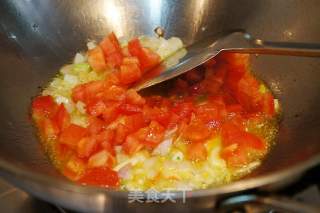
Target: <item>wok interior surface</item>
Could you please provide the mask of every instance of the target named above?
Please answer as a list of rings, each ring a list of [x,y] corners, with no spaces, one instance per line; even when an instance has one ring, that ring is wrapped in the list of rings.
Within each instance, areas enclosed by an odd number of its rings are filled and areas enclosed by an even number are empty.
[[[277,41],[295,41],[320,43],[320,29],[318,25],[320,5],[317,0],[303,1],[255,1],[245,0],[237,1],[225,0],[173,1],[167,0],[145,1],[108,1],[98,0],[93,2],[84,0],[72,1],[31,0],[27,1],[13,0],[3,0],[0,4],[0,95],[1,99],[0,110],[0,173],[14,183],[37,196],[76,209],[71,198],[69,203],[55,196],[57,192],[52,187],[60,187],[70,192],[79,190],[83,193],[84,188],[67,182],[50,164],[42,152],[30,120],[29,107],[31,98],[40,92],[39,86],[45,86],[63,64],[70,62],[76,52],[86,49],[87,39],[99,40],[107,33],[113,31],[119,36],[152,35],[155,27],[160,26],[166,29],[166,37],[175,36],[180,37],[187,45],[206,36],[229,30],[242,28],[259,38]],[[262,177],[298,166],[310,166],[320,162],[320,107],[320,59],[279,56],[252,56],[252,66],[256,75],[267,83],[282,105],[283,113],[278,142],[261,167],[253,173],[250,177]],[[89,206],[78,205],[78,209],[96,209],[100,206],[94,206],[94,196]],[[243,182],[242,188],[259,186],[265,183],[256,178],[256,182],[250,186]],[[198,196],[211,194],[210,189],[203,194],[200,190]],[[97,196],[98,190],[93,189],[89,192]],[[33,181],[38,177],[49,182]],[[106,205],[107,197],[103,205]]]

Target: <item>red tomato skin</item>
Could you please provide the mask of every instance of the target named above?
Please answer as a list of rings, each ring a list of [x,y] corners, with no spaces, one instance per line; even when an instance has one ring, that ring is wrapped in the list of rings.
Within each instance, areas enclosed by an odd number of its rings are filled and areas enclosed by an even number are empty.
[[[57,104],[56,104],[51,96],[39,96],[32,100],[32,113],[40,115],[43,115],[47,117],[51,116],[55,113],[57,106]]]
[[[57,124],[59,129],[62,130],[66,128],[70,125],[70,116],[66,109],[65,108],[63,104],[60,104],[56,113],[54,117],[54,121],[55,120]]]
[[[164,137],[165,128],[162,125],[155,121],[151,121],[151,122],[147,128],[147,134],[145,138],[144,139],[143,143],[147,146],[151,148],[152,148],[156,147],[159,143],[163,141]]]
[[[123,150],[126,154],[131,155],[135,153],[143,148],[143,145],[135,135],[134,134],[132,135],[128,135],[126,138],[126,140],[122,145]]]
[[[93,137],[84,137],[78,142],[77,147],[77,151],[78,157],[83,158],[89,158],[91,155],[96,149],[98,144],[97,143],[96,139]]]
[[[43,137],[45,137],[45,139],[50,139],[55,138],[59,135],[60,131],[60,130],[57,124],[54,120],[48,118],[44,118],[40,121],[39,126],[39,127]]]
[[[123,125],[124,124],[119,123],[117,126],[115,134],[115,141],[114,141],[116,145],[120,145],[123,144],[127,136],[130,132],[130,131],[127,126]]]
[[[85,185],[92,185],[104,187],[108,187],[115,188],[119,186],[119,178],[117,172],[116,172],[111,169],[107,167],[98,167],[100,168],[96,168],[86,169],[84,173],[80,179],[79,178],[78,182]]]
[[[127,89],[126,96],[126,102],[130,104],[136,105],[140,105],[141,106],[145,104],[146,102],[146,100],[141,96],[133,89],[129,89],[128,91]]]
[[[126,92],[125,89],[119,86],[114,85],[110,87],[104,92],[103,99],[105,101],[123,101],[125,100],[125,96]]]
[[[97,134],[104,128],[105,124],[105,122],[101,119],[96,117],[90,116],[88,119],[89,124],[87,128],[89,133],[93,135]]]
[[[88,114],[93,116],[97,117],[103,114],[107,107],[106,106],[104,102],[100,100],[99,101],[89,102],[91,103],[87,104],[86,110]]]
[[[87,129],[82,127],[75,124],[70,124],[67,128],[62,131],[59,137],[59,142],[63,144],[65,144],[71,147],[71,148],[75,148],[80,140],[81,139],[87,134]]]
[[[124,114],[125,115],[132,115],[137,113],[141,113],[142,112],[142,108],[139,106],[134,105],[130,104],[123,104],[119,106],[120,113]]]
[[[102,40],[100,44],[99,44],[103,51],[105,58],[105,59],[110,67],[119,67],[122,62],[123,56],[121,47],[117,38],[115,34],[112,32]]]
[[[267,115],[271,117],[275,115],[275,111],[274,100],[273,95],[270,93],[266,93],[263,98],[262,109],[263,112]]]
[[[137,39],[132,39],[128,44],[128,49],[131,55],[136,57],[138,58],[140,63],[140,67],[142,72],[143,73],[152,67],[160,63],[160,57],[155,53],[154,53],[150,50],[142,47],[141,43],[140,43],[139,39],[135,38]]]
[[[105,129],[100,132],[100,133],[95,136],[98,142],[100,143],[105,142],[109,142],[107,143],[113,144],[113,143],[115,136],[115,130],[111,129]]]
[[[121,48],[118,40],[114,32],[112,32],[106,36],[101,42],[99,45],[100,45],[103,50],[104,54],[107,56],[113,53],[117,52],[122,49]]]
[[[184,130],[183,133],[183,137],[188,140],[190,141],[197,142],[203,141],[209,138],[211,134],[211,132],[210,130],[204,123],[200,122],[193,122],[187,126]]]
[[[92,69],[98,72],[104,71],[105,70],[107,66],[106,67],[106,62],[104,57],[103,50],[102,51],[101,47],[98,46],[93,49],[89,50],[87,54],[88,54],[88,62]]]
[[[127,85],[132,83],[140,79],[141,77],[141,72],[139,66],[136,64],[132,64],[128,65],[121,65],[120,68],[120,80],[122,84]]]

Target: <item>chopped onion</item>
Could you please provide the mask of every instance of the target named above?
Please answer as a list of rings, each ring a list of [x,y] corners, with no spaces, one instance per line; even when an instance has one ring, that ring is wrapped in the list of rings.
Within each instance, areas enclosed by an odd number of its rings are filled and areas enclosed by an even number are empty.
[[[172,138],[170,138],[165,140],[161,143],[153,150],[152,154],[155,155],[159,155],[163,156],[169,153],[170,150],[172,145]]]
[[[82,63],[86,61],[86,57],[82,54],[80,53],[76,53],[75,57],[74,58],[74,64]]]
[[[130,177],[130,171],[132,167],[133,166],[129,163],[127,164],[121,168],[119,169],[118,174],[120,178],[125,179],[129,179]]]
[[[88,50],[89,50],[93,49],[97,46],[96,41],[90,40],[92,41],[87,42],[87,46]]]
[[[65,74],[66,74],[70,73],[73,67],[74,66],[70,64],[68,65],[63,66],[60,70],[60,73]]]
[[[77,76],[69,74],[65,74],[64,77],[64,81],[71,85],[75,85],[78,84],[79,81]]]
[[[86,110],[85,105],[83,102],[79,101],[76,103],[76,107],[78,111],[82,114],[86,114]]]

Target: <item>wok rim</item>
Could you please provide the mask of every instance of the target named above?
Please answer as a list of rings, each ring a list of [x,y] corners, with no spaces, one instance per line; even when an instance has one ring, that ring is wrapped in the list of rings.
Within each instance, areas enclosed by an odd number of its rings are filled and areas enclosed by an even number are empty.
[[[189,199],[210,196],[224,195],[232,193],[239,192],[268,185],[296,176],[317,165],[320,164],[320,154],[318,154],[303,162],[279,171],[265,175],[260,175],[256,177],[252,177],[247,179],[241,179],[237,181],[217,187],[204,189],[191,190],[191,195],[187,197]],[[55,188],[55,189],[71,193],[90,194],[101,193],[105,193],[110,196],[121,198],[128,198],[129,191],[124,191],[92,186],[82,186],[66,179],[58,179],[46,174],[41,174],[26,170],[0,159],[0,173],[4,172],[7,175],[0,175],[6,180],[13,185],[23,189],[25,188],[16,185],[14,181],[10,181],[8,177],[12,176],[19,179],[35,182],[43,185],[47,185],[48,188]],[[172,191],[172,197],[180,200],[183,196],[181,191]],[[32,195],[33,193],[28,190],[24,190]]]

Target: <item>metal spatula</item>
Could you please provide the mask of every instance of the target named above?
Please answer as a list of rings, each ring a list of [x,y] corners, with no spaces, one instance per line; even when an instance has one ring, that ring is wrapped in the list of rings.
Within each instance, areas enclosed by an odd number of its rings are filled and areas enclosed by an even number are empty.
[[[222,51],[228,51],[245,53],[268,54],[288,55],[297,56],[320,57],[320,44],[284,42],[279,42],[265,41],[253,37],[249,34],[243,31],[238,31],[216,36],[214,36],[195,43],[180,50],[171,56],[167,58],[159,65],[150,70],[147,75],[133,86],[134,89],[139,90],[146,88],[175,77],[184,73],[192,69],[201,64],[202,64]],[[167,66],[168,62],[181,53],[181,51],[187,51],[185,55],[179,61],[175,66]]]

